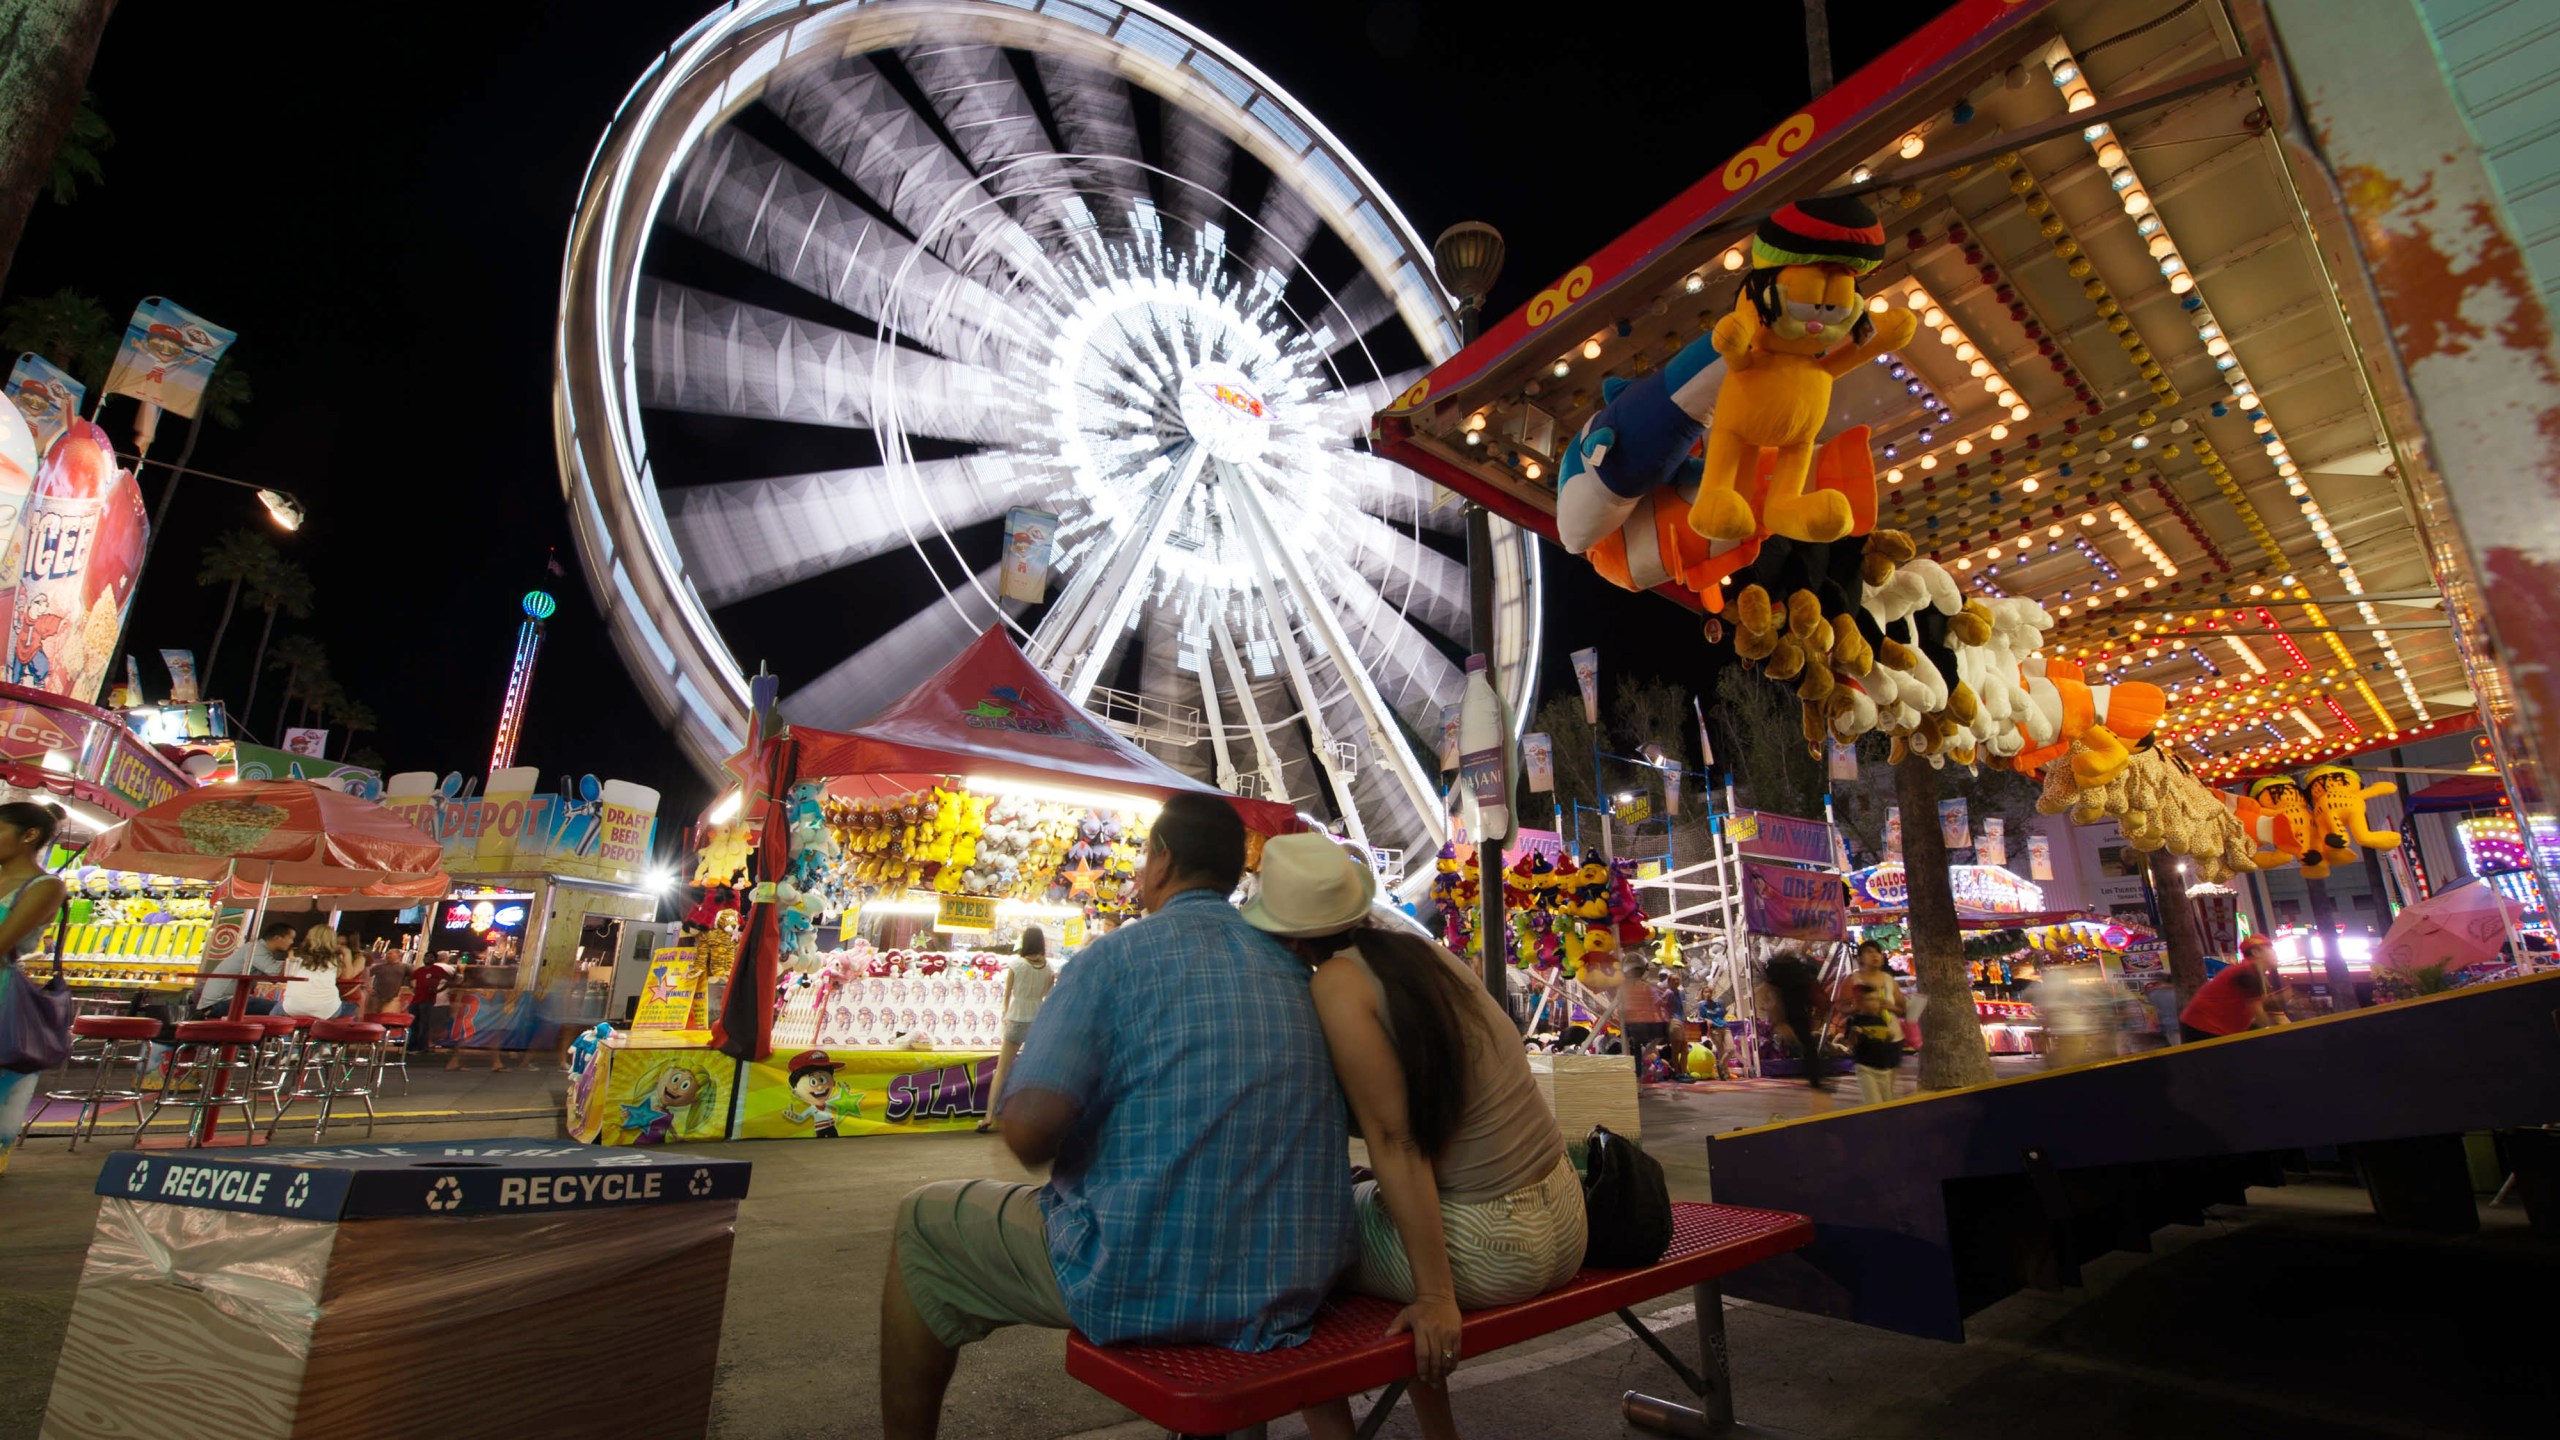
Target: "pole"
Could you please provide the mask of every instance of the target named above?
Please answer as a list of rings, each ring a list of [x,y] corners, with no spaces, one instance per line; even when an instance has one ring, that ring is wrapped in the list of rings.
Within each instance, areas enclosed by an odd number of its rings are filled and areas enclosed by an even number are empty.
[[[1803,0],[1810,95],[1819,97],[1833,87],[1833,67],[1827,13],[1827,0]]]
[[[1510,702],[1501,694],[1495,658],[1495,574],[1489,511],[1472,503],[1465,514],[1471,613],[1471,650],[1487,658],[1486,680],[1493,685],[1499,706],[1506,786],[1509,782]],[[1477,926],[1483,977],[1489,995],[1510,1014],[1504,969],[1506,952],[1502,889],[1502,842],[1508,837],[1483,832],[1475,836],[1479,869],[1479,912]]]
[[[2359,1008],[2354,982],[2343,953],[2342,936],[2336,920],[2335,909],[2324,878],[2304,877],[2315,933],[2318,938],[2324,963],[2325,981],[2331,993],[2332,1012]]]

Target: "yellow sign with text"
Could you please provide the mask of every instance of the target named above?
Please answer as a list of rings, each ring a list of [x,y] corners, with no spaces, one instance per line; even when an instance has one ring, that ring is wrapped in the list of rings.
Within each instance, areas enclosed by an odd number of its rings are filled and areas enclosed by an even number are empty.
[[[939,897],[935,929],[939,931],[990,931],[994,928],[996,900],[992,897],[955,894],[946,894]]]
[[[704,972],[696,951],[688,947],[653,951],[649,972],[630,1027],[635,1032],[663,1032],[708,1029],[704,1001]]]
[[[781,1053],[746,1065],[737,1138],[834,1138],[869,1134],[945,1131],[971,1127],[984,1113],[997,1058],[989,1054],[838,1049]]]

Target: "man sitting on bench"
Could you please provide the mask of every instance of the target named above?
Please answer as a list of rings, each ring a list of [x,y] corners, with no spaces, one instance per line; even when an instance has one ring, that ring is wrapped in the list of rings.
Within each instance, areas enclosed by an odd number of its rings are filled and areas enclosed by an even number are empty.
[[[1236,813],[1219,797],[1182,794],[1167,800],[1151,831],[1137,895],[1150,917],[1094,941],[1063,970],[1007,1079],[1002,1138],[1025,1165],[1052,1164],[1047,1186],[975,1181],[928,1184],[901,1201],[882,1305],[881,1387],[884,1431],[891,1440],[931,1438],[960,1347],[1010,1323],[1075,1329],[1099,1344],[1141,1340],[1206,1343],[1255,1352],[1300,1344],[1353,1247],[1347,1120],[1304,964],[1226,903],[1243,870],[1245,835]]]

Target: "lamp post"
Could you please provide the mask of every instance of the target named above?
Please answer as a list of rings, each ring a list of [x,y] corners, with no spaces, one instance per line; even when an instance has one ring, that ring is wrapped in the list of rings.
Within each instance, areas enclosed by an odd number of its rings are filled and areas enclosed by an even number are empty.
[[[287,492],[206,471],[164,463],[163,467],[172,471],[170,486],[172,491],[181,476],[191,476],[254,492],[273,523],[288,533],[300,530],[308,516],[298,498]],[[159,538],[156,524],[145,538],[143,554],[134,577],[134,590],[137,597],[141,579],[147,571]],[[129,632],[134,606],[129,598],[114,654],[122,655],[124,640]],[[132,460],[138,477],[143,456],[118,454],[119,460]],[[167,511],[167,497],[164,492],[162,515]]]
[[[1434,266],[1440,283],[1457,301],[1461,343],[1472,343],[1477,335],[1484,300],[1501,273],[1506,248],[1498,230],[1484,222],[1463,221],[1446,229],[1433,244]],[[1509,1011],[1502,897],[1502,845],[1506,835],[1476,834],[1480,898],[1477,925],[1484,979],[1488,992]],[[1495,652],[1495,571],[1489,512],[1470,502],[1465,513],[1471,616],[1471,651],[1487,658],[1486,676],[1500,698],[1499,676],[1490,663]],[[1500,711],[1504,796],[1511,792],[1510,705],[1506,698]]]

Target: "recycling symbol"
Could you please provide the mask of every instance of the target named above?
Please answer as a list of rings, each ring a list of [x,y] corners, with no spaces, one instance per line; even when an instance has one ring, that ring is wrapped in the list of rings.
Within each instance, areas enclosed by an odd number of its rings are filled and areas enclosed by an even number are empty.
[[[284,1194],[283,1203],[288,1209],[299,1209],[308,1201],[310,1190],[309,1172],[297,1172]]]
[[[149,1172],[148,1160],[137,1161],[128,1176],[127,1187],[129,1193],[140,1193],[146,1189]]]
[[[712,1179],[707,1168],[697,1168],[690,1178],[688,1188],[691,1195],[698,1198],[709,1194],[713,1187]]]
[[[461,1200],[461,1185],[452,1175],[438,1178],[427,1193],[425,1203],[430,1210],[449,1211],[458,1207]]]

